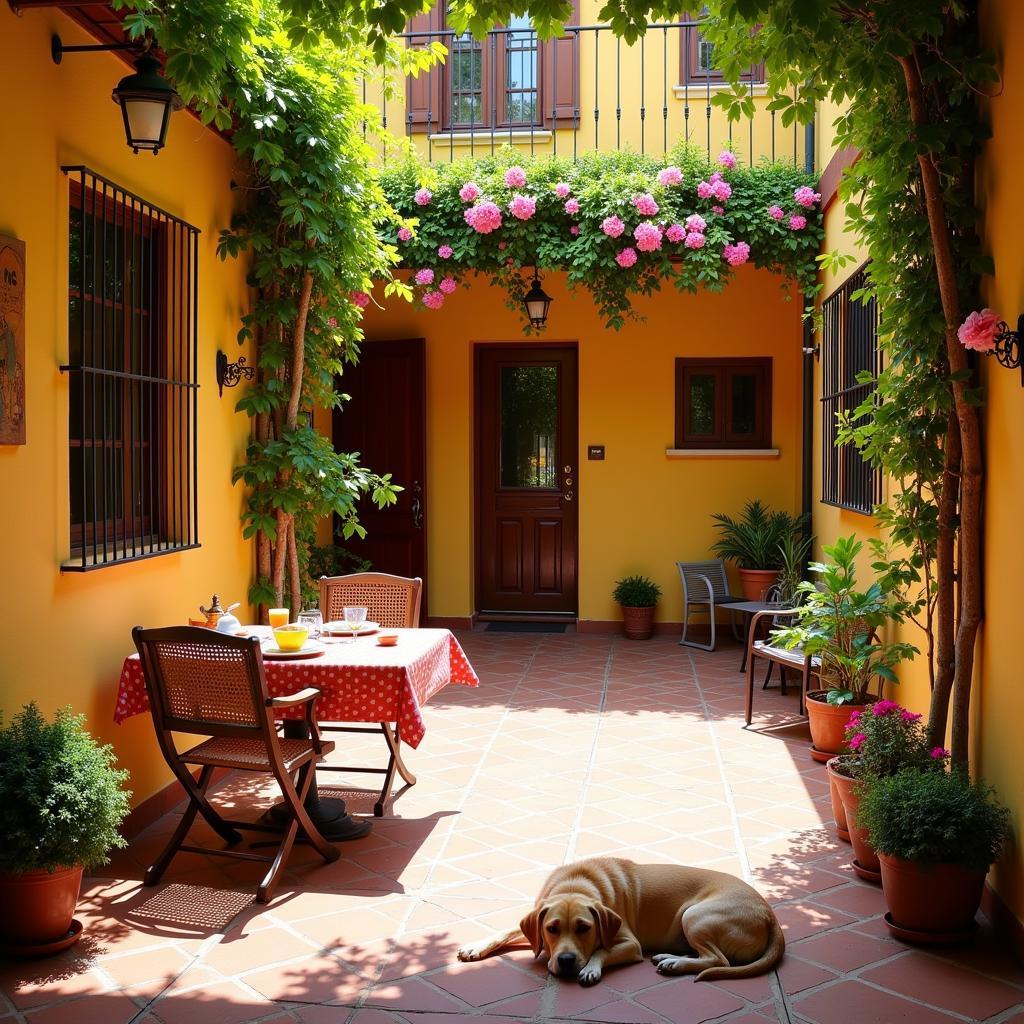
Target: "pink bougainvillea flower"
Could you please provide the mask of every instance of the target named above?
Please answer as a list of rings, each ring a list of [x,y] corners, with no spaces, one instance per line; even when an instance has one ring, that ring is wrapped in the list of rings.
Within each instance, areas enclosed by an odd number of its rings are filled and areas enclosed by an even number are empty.
[[[575,215],[579,213],[581,208],[581,205],[578,199],[574,198],[570,198],[564,205],[565,212],[570,215]]]
[[[750,245],[743,241],[733,244],[726,244],[723,249],[723,257],[730,266],[738,266],[746,263],[749,258],[750,250]]]
[[[860,749],[868,739],[865,733],[857,733],[848,740],[848,744],[851,749],[855,751]]]
[[[703,217],[698,214],[692,214],[685,219],[685,226],[687,231],[702,232],[706,229],[707,225]]]
[[[440,259],[448,259],[452,257],[454,251],[450,245],[444,244],[438,247],[437,254]]]
[[[354,305],[361,309],[367,308],[371,300],[369,294],[363,291],[353,291],[350,295],[350,299]],[[330,325],[335,328],[337,324],[336,321]]]
[[[706,243],[705,235],[699,232],[693,231],[688,233],[685,238],[685,246],[690,249],[702,249]]]
[[[637,262],[638,258],[636,250],[631,247],[626,247],[618,252],[615,258],[616,262],[620,267],[625,268],[631,267]]]
[[[783,210],[778,204],[774,204],[768,208],[768,215],[772,220],[781,221],[785,215]]]
[[[937,746],[930,751],[930,757],[936,760],[943,759],[950,756],[950,752],[946,749],[940,746]]]
[[[397,235],[398,239],[402,241],[409,241],[412,237],[412,231],[406,227],[402,227],[398,230]]]
[[[415,282],[419,285],[428,285],[433,283],[434,279],[434,271],[429,268],[424,268],[417,271],[415,275]]]
[[[428,308],[435,310],[440,309],[444,303],[445,295],[439,291],[427,291],[422,297],[423,304]]]
[[[502,221],[502,214],[497,205],[489,200],[486,200],[464,211],[464,217],[467,223],[476,231],[481,234],[488,234],[501,227]]]
[[[601,226],[602,231],[609,237],[614,238],[620,237],[625,229],[625,224],[619,217],[612,215],[604,219]]]
[[[676,243],[683,241],[686,236],[686,228],[682,225],[678,223],[674,223],[666,229],[666,236],[671,242]]]
[[[821,199],[821,194],[816,192],[810,187],[805,185],[796,189],[793,195],[794,201],[799,205],[806,208],[810,208],[817,204]]]
[[[852,725],[856,723],[861,719],[861,713],[858,709],[850,713],[848,720],[848,725]]]
[[[517,165],[507,169],[504,175],[504,182],[510,188],[520,188],[526,185],[527,178],[525,170]]]
[[[871,705],[871,711],[872,715],[879,717],[887,715],[894,712],[903,710],[897,702],[883,699],[878,701]]]
[[[723,203],[731,197],[732,193],[732,187],[728,182],[722,179],[713,182],[711,186],[712,194],[714,198]]]
[[[807,220],[803,215],[795,214],[790,216],[788,223],[791,230],[801,230],[806,226]]]
[[[454,292],[457,287],[456,279],[450,276],[443,277],[438,285],[439,289],[443,294],[448,295]]]
[[[420,206],[428,206],[434,196],[431,191],[425,187],[417,190],[414,196],[415,203]]]
[[[656,215],[659,209],[658,205],[650,193],[645,193],[634,196],[632,201],[634,206],[640,214],[650,217]]]
[[[712,184],[722,179],[722,173],[719,171],[714,171],[710,176],[708,180]]]
[[[901,721],[907,724],[910,724],[921,719],[922,715],[919,713],[914,713],[907,710],[903,710],[900,715]]]
[[[724,150],[718,154],[717,161],[720,166],[730,170],[735,168],[737,164],[737,160],[734,154],[728,150]]]
[[[480,195],[480,191],[475,182],[470,181],[463,184],[459,192],[460,199],[465,202],[474,202]]]
[[[328,327],[335,330],[338,326],[338,322],[336,317],[330,317],[327,322]],[[357,306],[360,303],[356,303],[354,296],[362,293],[351,293],[350,298]]]
[[[501,240],[498,245],[498,249],[501,251],[507,250],[507,242]]]
[[[571,188],[569,184],[565,182],[559,182],[554,186],[554,190],[557,197],[561,199],[567,198],[571,192]]]
[[[724,207],[715,204],[712,208],[712,212],[717,215],[721,215],[725,213]]]
[[[643,252],[650,252],[661,249],[663,235],[661,229],[655,224],[648,222],[643,222],[635,228],[633,233],[637,249]]]
[[[701,180],[697,186],[697,193],[699,198],[704,199],[711,198],[714,194],[713,186],[710,182]]]
[[[988,308],[978,311],[974,311],[969,314],[962,325],[958,329],[958,339],[965,348],[981,352],[991,352],[995,350],[997,335],[1001,332],[1000,319],[994,311]]]
[[[659,184],[666,187],[679,184],[683,181],[683,175],[681,169],[675,166],[670,166],[658,171],[657,180]]]
[[[510,203],[508,208],[510,213],[519,220],[530,220],[536,211],[536,199],[532,197],[516,193]]]
[[[570,234],[574,236],[578,236],[580,232],[580,229],[578,225],[572,225],[570,228]]]

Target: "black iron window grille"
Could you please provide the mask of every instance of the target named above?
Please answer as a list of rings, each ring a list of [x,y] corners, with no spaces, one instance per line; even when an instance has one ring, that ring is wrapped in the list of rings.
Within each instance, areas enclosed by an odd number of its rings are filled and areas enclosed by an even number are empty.
[[[198,547],[197,442],[197,329],[198,229],[83,166],[64,166],[69,182],[69,329],[68,362],[60,368],[69,375],[69,433],[70,558],[63,570],[81,571]]]
[[[881,501],[881,471],[867,461],[853,443],[839,444],[839,418],[849,417],[853,427],[864,425],[867,417],[853,417],[855,411],[875,394],[880,366],[878,344],[878,309],[874,296],[853,298],[854,294],[867,286],[865,271],[861,268],[823,302],[822,345],[822,503],[869,515]]]

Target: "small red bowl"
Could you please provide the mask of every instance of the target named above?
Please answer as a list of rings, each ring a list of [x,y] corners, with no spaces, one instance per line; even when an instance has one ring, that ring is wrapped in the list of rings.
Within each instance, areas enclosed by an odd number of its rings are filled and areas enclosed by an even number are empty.
[[[396,645],[398,641],[398,635],[394,633],[380,633],[377,638],[377,643],[379,646],[392,647]]]

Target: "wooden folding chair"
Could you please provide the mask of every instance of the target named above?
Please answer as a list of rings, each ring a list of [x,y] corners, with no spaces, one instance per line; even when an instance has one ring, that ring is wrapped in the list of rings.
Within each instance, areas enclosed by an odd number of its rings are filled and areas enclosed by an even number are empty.
[[[233,637],[199,627],[183,626],[158,629],[133,628],[133,638],[138,648],[157,737],[163,756],[189,798],[189,804],[168,844],[146,872],[144,885],[156,884],[178,851],[271,863],[271,867],[257,887],[256,900],[268,903],[300,829],[327,862],[338,860],[339,850],[325,840],[311,821],[304,806],[317,759],[334,748],[334,743],[321,741],[314,712],[319,691],[310,687],[287,697],[269,698],[258,637]],[[224,818],[208,800],[207,790],[217,767],[272,774],[278,784],[290,816],[274,855],[185,845],[185,840],[198,812],[230,848],[242,840],[240,830],[278,832],[272,825]],[[274,709],[304,705],[309,739],[280,739],[274,726]],[[210,737],[188,751],[178,752],[172,732]],[[187,765],[200,766],[198,780]]]
[[[324,622],[342,620],[345,606],[362,606],[367,608],[367,619],[387,629],[419,627],[422,582],[420,578],[407,578],[383,573],[367,572],[344,576],[320,578],[320,609]],[[416,777],[406,766],[401,755],[401,737],[398,723],[379,722],[377,727],[328,724],[322,726],[324,732],[382,733],[388,748],[389,756],[387,768],[321,765],[319,770],[363,774],[384,774],[384,781],[374,808],[374,816],[381,817],[397,772],[408,786],[416,784]]]

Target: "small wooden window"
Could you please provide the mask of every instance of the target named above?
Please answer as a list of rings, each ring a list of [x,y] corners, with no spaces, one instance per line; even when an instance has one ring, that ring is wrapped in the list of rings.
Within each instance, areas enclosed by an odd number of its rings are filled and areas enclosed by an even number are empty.
[[[721,84],[724,80],[721,71],[717,68],[714,53],[714,47],[697,25],[689,25],[681,30],[680,71],[680,82],[687,84]],[[765,79],[765,65],[760,63],[751,67],[739,75],[740,82],[751,84],[763,83]],[[707,17],[709,9],[705,6],[695,12],[686,13],[683,18],[687,22],[697,22]]]
[[[722,358],[718,359],[676,358],[676,375],[675,447],[679,449],[693,448],[754,449],[771,447],[771,392],[772,360],[768,358]]]

